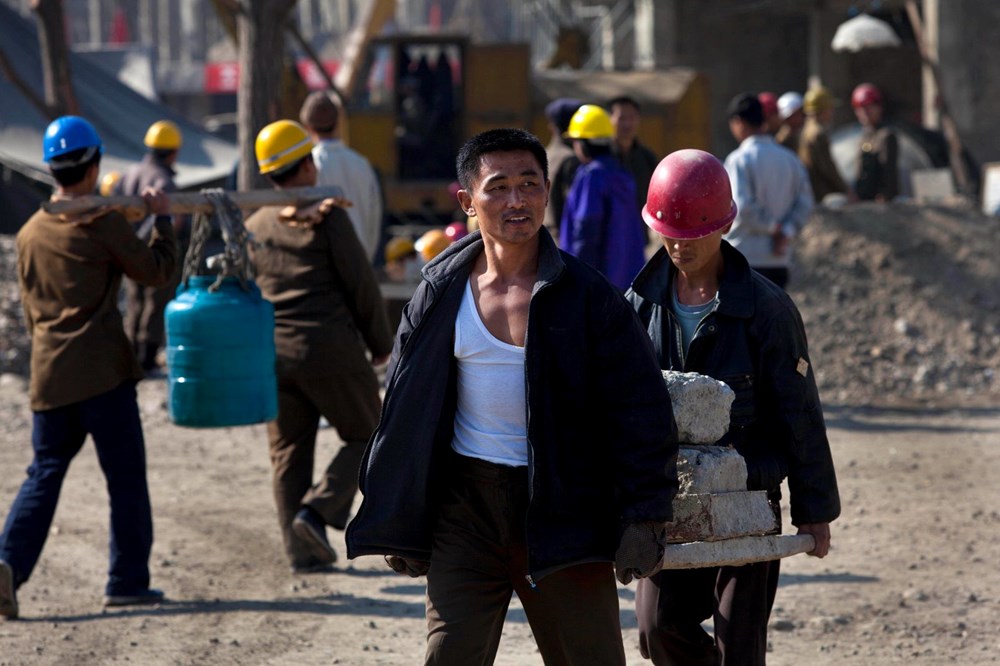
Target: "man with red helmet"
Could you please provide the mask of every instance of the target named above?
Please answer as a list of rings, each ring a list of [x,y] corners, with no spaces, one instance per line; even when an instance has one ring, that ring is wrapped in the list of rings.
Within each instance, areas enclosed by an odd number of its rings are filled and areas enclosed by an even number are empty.
[[[771,135],[776,135],[781,127],[782,122],[778,106],[778,98],[774,92],[765,91],[758,94],[757,98],[761,105],[764,116],[764,130]]]
[[[738,213],[725,167],[710,154],[696,150],[680,150],[665,157],[654,172],[642,215],[646,224],[662,239],[663,246],[639,273],[626,296],[645,325],[662,369],[701,373],[725,382],[735,393],[729,432],[716,444],[734,447],[747,460],[747,490],[766,490],[777,513],[782,479],[788,478],[792,522],[801,533],[814,535],[816,545],[809,555],[824,557],[830,548],[830,523],[841,513],[837,484],[803,324],[795,305],[784,291],[751,269],[746,259],[723,238]],[[664,571],[639,581],[636,599],[641,654],[656,664],[765,664],[767,623],[777,587],[780,560],[737,566]],[[701,622],[714,616],[714,639],[701,628]]]
[[[882,202],[890,201],[899,194],[898,155],[898,141],[893,131],[883,124],[883,98],[879,89],[871,83],[862,83],[855,88],[852,94],[851,101],[855,114],[862,127],[861,144],[855,188],[855,192],[860,200],[872,200]]]

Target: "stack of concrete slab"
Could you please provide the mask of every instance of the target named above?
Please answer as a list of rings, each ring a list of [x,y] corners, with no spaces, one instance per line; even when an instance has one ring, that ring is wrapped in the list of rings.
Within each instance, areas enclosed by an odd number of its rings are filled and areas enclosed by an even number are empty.
[[[714,445],[728,432],[731,405],[734,398],[732,390],[724,383],[699,374],[663,371],[669,391],[680,443],[677,467],[680,487],[673,504],[674,520],[667,525],[667,544],[663,568],[691,568],[742,564],[773,559],[811,550],[813,546],[812,536],[780,536],[780,522],[764,491],[747,491],[747,471],[744,459],[734,448]]]

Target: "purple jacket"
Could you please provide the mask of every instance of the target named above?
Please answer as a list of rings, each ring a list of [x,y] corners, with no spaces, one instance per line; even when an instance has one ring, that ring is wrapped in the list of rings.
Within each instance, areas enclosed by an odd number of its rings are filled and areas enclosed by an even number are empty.
[[[560,227],[560,244],[561,248],[596,268],[621,290],[626,290],[645,263],[644,249],[645,235],[639,211],[636,206],[635,183],[632,177],[611,155],[599,157],[578,169],[564,207]]]

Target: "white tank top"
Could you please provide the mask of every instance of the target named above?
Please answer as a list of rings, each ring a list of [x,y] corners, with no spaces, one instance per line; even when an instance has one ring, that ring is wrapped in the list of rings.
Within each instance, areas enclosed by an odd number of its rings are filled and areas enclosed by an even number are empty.
[[[458,398],[452,447],[458,454],[510,466],[525,466],[528,462],[526,430],[526,400],[524,358],[524,348],[509,344],[497,339],[488,331],[479,314],[473,296],[471,283],[467,283],[455,324],[454,341],[454,354],[457,360],[457,382]]]

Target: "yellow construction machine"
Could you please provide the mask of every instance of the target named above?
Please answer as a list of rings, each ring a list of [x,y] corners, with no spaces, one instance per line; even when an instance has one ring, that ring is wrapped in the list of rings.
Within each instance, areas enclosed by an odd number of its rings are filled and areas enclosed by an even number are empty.
[[[543,111],[547,102],[563,96],[599,104],[622,94],[638,99],[642,109],[640,140],[660,156],[680,148],[709,148],[709,93],[705,77],[694,70],[682,68],[652,71],[533,70],[529,45],[517,43],[478,44],[462,36],[437,33],[363,37],[351,64],[338,73],[337,82],[346,105],[347,121],[343,139],[372,162],[382,176],[389,224],[433,225],[447,223],[457,204],[448,186],[455,180],[454,159],[456,151],[467,138],[489,128],[512,126],[531,130],[545,142],[550,138]]]

